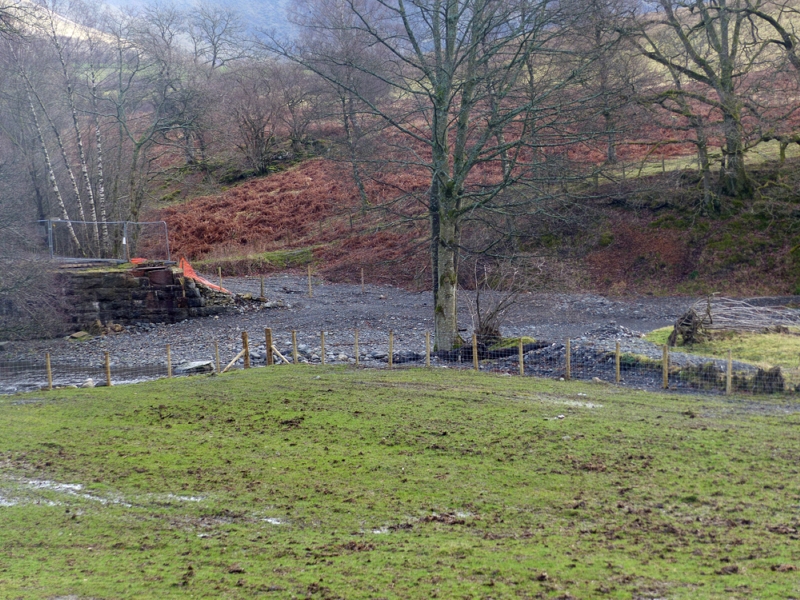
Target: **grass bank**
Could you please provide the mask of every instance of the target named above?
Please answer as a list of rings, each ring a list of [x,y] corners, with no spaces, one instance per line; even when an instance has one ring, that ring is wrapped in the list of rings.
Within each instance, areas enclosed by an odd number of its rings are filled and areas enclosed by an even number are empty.
[[[729,349],[733,359],[767,367],[778,366],[787,371],[796,371],[800,366],[800,335],[796,333],[765,333],[741,331],[715,331],[710,338],[701,343],[675,347],[677,351],[718,358],[727,358]],[[646,334],[646,339],[660,345],[666,344],[673,327],[664,327]]]
[[[101,389],[61,391],[0,399],[0,596],[33,598],[64,596],[118,598],[227,597],[401,598],[632,597],[705,598],[797,597],[800,593],[800,518],[798,407],[785,401],[667,396],[604,386],[420,369],[392,372],[297,366]]]

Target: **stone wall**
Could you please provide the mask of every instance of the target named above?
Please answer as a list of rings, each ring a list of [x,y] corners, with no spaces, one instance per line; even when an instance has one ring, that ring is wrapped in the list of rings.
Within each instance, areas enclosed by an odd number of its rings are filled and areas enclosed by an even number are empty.
[[[181,271],[166,267],[134,269],[126,271],[94,269],[78,270],[64,272],[61,277],[63,293],[69,307],[69,321],[78,327],[87,327],[99,320],[104,324],[111,322],[122,324],[141,322],[175,323],[188,318],[219,314],[227,310],[226,304],[232,304],[233,300],[197,284],[192,280],[183,278]]]

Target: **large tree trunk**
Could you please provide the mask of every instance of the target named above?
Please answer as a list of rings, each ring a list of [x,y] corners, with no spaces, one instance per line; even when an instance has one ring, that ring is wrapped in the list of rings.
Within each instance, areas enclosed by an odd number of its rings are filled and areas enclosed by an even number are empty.
[[[439,218],[439,233],[437,246],[438,288],[434,296],[435,347],[439,350],[451,350],[458,339],[456,290],[457,284],[456,264],[457,242],[456,238],[457,222],[444,211],[440,211]]]
[[[744,157],[744,146],[742,126],[737,107],[730,106],[736,102],[732,99],[728,99],[724,104],[726,109],[723,115],[723,132],[725,139],[725,144],[723,148],[723,159],[720,174],[719,186],[722,193],[734,197],[745,197],[752,194],[752,183],[747,174]]]

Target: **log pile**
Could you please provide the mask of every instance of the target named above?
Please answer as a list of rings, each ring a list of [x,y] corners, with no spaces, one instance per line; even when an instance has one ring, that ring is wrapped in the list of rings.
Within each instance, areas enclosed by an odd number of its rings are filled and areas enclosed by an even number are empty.
[[[709,296],[708,298],[698,301],[685,313],[678,318],[668,340],[668,345],[676,346],[679,336],[684,345],[700,342],[710,331],[789,332],[789,327],[800,327],[800,310],[783,307],[757,307],[745,301],[721,297]]]

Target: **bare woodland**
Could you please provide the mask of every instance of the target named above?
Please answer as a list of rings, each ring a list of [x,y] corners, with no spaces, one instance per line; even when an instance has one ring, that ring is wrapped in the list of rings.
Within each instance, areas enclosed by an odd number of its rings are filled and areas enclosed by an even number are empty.
[[[601,0],[556,2],[552,0],[302,0],[293,4],[284,33],[252,30],[233,10],[206,3],[187,10],[159,2],[128,10],[70,0],[5,0],[0,6],[0,231],[0,260],[4,261],[0,297],[18,292],[34,269],[18,268],[41,240],[35,221],[56,219],[101,223],[68,231],[73,245],[84,256],[110,256],[121,241],[103,222],[142,219],[152,207],[179,199],[164,193],[179,181],[202,187],[268,174],[279,165],[322,154],[348,163],[353,193],[364,212],[381,208],[388,223],[425,219],[428,228],[437,348],[449,349],[458,343],[456,300],[460,260],[474,266],[475,255],[502,265],[525,252],[520,232],[536,230],[538,216],[576,215],[601,178],[618,180],[620,156],[634,147],[641,154],[688,146],[696,153],[703,194],[699,211],[714,213],[734,200],[758,193],[744,160],[748,151],[766,141],[779,140],[782,152],[797,142],[799,62],[795,28],[800,16],[793,0]],[[414,173],[416,182],[376,197],[369,185],[397,172]]]

